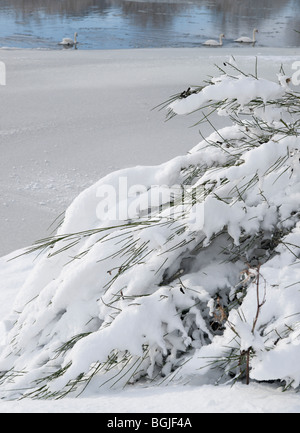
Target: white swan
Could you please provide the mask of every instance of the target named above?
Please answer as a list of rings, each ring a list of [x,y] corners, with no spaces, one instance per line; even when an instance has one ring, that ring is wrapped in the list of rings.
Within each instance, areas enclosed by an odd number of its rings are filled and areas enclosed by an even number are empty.
[[[61,45],[68,46],[72,46],[77,44],[77,38],[78,34],[76,31],[74,35],[74,40],[73,40],[70,38],[62,38],[64,39],[60,42],[58,43]]]
[[[244,43],[254,43],[256,42],[255,35],[257,32],[258,34],[258,30],[255,28],[253,31],[253,37],[252,39],[248,37],[241,37],[235,40],[235,42]]]
[[[219,42],[216,40],[207,40],[207,41],[203,43],[203,45],[212,46],[222,46],[223,44],[223,43],[222,39],[226,37],[225,36],[224,34],[220,34]]]

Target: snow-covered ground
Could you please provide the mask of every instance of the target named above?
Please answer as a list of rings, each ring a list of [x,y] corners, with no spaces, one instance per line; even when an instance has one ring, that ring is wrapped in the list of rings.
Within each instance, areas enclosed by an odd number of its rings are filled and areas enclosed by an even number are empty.
[[[148,413],[159,414],[220,413],[300,413],[300,395],[292,392],[285,393],[268,385],[256,384],[244,385],[238,384],[233,387],[208,385],[196,386],[189,385],[138,389],[129,389],[119,392],[114,391],[89,398],[66,399],[49,401],[37,400],[32,401],[27,399],[18,401],[0,403],[0,412],[21,413],[106,413]]]
[[[0,259],[0,314],[2,318],[9,312],[16,294],[32,266],[32,256],[8,262],[8,258],[18,254],[17,250],[50,233],[47,229],[55,218],[66,208],[78,193],[111,171],[130,166],[159,164],[187,151],[201,140],[196,128],[189,128],[193,119],[183,117],[164,123],[165,113],[151,109],[172,95],[192,85],[198,85],[209,75],[216,75],[215,64],[221,65],[233,54],[241,67],[254,71],[256,55],[260,77],[275,79],[282,63],[288,76],[292,73],[292,63],[300,58],[300,51],[296,49],[281,50],[243,47],[232,50],[200,49],[171,49],[115,51],[45,51],[1,50],[0,60],[6,63],[7,86],[1,87],[0,130],[1,139],[0,182],[0,255],[13,254]],[[278,386],[263,384],[225,386],[191,383],[184,387],[171,385],[167,387],[126,389],[119,392],[113,391],[75,400],[0,402],[0,412],[30,412],[116,412],[150,412],[300,412],[300,396],[293,391],[282,393]],[[206,135],[207,125],[202,132]]]

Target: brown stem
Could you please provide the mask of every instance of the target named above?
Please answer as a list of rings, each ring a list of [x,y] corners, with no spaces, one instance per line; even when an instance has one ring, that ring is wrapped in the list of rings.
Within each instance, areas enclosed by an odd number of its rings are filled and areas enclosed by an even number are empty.
[[[250,352],[251,348],[248,348],[247,352],[246,353],[246,384],[249,385],[250,381]]]
[[[259,295],[260,277],[260,266],[262,265],[258,265],[257,270],[256,289],[257,307],[256,315],[254,320],[253,322],[252,331],[253,334],[256,326],[260,311],[261,308],[265,302],[265,294],[261,303],[260,300]]]

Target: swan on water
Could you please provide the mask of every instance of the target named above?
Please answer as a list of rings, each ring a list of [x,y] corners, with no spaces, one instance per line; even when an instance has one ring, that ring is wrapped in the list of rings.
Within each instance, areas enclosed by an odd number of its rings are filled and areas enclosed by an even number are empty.
[[[63,38],[63,40],[58,44],[62,45],[67,46],[72,46],[77,44],[77,38],[78,34],[76,31],[74,35],[74,40],[73,40],[70,38]]]
[[[226,37],[225,36],[224,34],[220,34],[219,41],[219,42],[216,40],[207,40],[207,41],[203,43],[203,45],[214,46],[222,46],[223,44],[223,43],[222,39]]]
[[[241,37],[235,40],[235,42],[246,43],[254,43],[256,42],[255,35],[257,32],[258,34],[258,30],[255,28],[253,31],[253,36],[252,40],[250,37]]]

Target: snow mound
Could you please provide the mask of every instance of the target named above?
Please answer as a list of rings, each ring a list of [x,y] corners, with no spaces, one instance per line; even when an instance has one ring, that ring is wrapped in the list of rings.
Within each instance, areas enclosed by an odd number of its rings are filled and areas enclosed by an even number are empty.
[[[299,94],[290,90],[284,77],[279,76],[279,84],[235,71],[213,79],[207,85],[181,93],[168,107],[170,116],[201,110],[203,120],[208,120],[210,111],[229,118],[230,126],[215,130],[188,153],[156,167],[136,167],[112,173],[81,193],[67,210],[64,221],[53,237],[40,241],[30,249],[31,254],[39,250],[39,259],[16,298],[12,313],[5,320],[6,332],[0,355],[0,391],[2,397],[57,397],[77,395],[102,386],[117,387],[138,381],[155,382],[206,374],[212,367],[219,377],[285,381],[285,386],[299,387],[300,367],[296,361],[300,354],[299,324],[300,304],[300,232],[299,213],[300,183]]]

